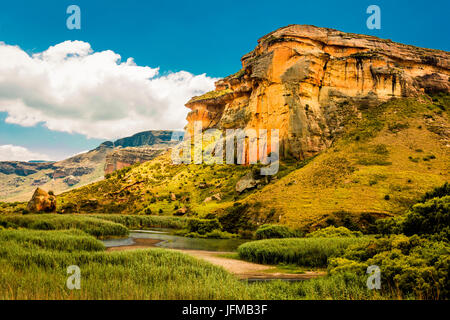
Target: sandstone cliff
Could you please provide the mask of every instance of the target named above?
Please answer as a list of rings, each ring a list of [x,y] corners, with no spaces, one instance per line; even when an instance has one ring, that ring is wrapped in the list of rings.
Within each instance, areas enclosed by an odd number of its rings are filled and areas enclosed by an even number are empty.
[[[242,68],[238,73],[216,82],[216,90],[192,99],[185,105],[192,110],[188,116],[187,132],[192,134],[194,121],[202,121],[203,129],[212,128],[226,129],[231,128],[280,129],[280,153],[282,157],[308,158],[329,147],[334,139],[341,131],[349,115],[359,115],[362,109],[372,107],[393,98],[416,96],[424,93],[448,92],[450,88],[450,52],[414,47],[370,36],[346,33],[331,29],[302,25],[291,25],[275,31],[261,38],[255,50],[242,57]]]

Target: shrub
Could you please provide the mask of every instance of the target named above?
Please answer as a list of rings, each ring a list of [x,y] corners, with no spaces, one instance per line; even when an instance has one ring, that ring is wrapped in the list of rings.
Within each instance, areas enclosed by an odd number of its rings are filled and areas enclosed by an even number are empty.
[[[359,237],[363,234],[359,231],[352,231],[344,227],[339,227],[329,226],[329,227],[317,230],[306,235],[306,237],[311,237],[318,238],[316,237],[326,238],[347,237]]]
[[[232,233],[237,233],[241,230],[252,230],[255,228],[250,223],[250,218],[246,213],[249,207],[249,204],[242,204],[236,201],[231,207],[227,208],[226,213],[218,217],[219,221],[223,228],[223,230]]]
[[[409,237],[402,235],[393,235],[388,237],[373,239],[368,243],[355,245],[347,247],[342,257],[330,259],[328,271],[332,274],[350,271],[363,275],[368,265],[375,265],[381,268],[382,292],[407,297],[413,294],[416,298],[427,299],[448,299],[450,292],[450,281],[448,271],[450,267],[450,247],[448,242],[434,241],[421,238],[416,235]]]
[[[430,199],[438,197],[439,198],[450,195],[450,185],[447,181],[446,183],[439,187],[433,188],[435,189],[430,192],[428,192],[422,197],[421,202],[424,202]]]
[[[403,218],[395,217],[396,218],[392,218],[380,219],[375,222],[377,232],[382,235],[399,234],[403,232]]]
[[[403,223],[403,230],[406,235],[411,235],[416,234],[421,235],[426,234],[431,235],[448,234],[450,227],[450,196],[445,196],[441,198],[434,198],[425,202],[414,205],[410,212],[407,214]]]
[[[220,223],[217,219],[199,219],[193,218],[188,221],[188,225],[187,226],[190,234],[191,233],[197,233],[201,235],[204,235],[211,232],[215,230],[222,230],[222,227]]]
[[[258,229],[255,234],[256,238],[259,239],[283,238],[291,238],[299,236],[297,232],[291,230],[285,226],[268,224],[265,224]]]

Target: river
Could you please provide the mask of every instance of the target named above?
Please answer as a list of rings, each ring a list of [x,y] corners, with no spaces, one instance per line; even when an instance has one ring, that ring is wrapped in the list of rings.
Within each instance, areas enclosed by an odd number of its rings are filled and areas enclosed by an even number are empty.
[[[112,239],[104,240],[103,242],[107,248],[112,247],[129,246],[135,244],[135,239],[149,239],[160,240],[162,241],[154,245],[157,247],[186,250],[202,250],[207,251],[230,252],[236,251],[239,245],[250,240],[238,239],[212,239],[194,238],[172,235],[173,229],[153,228],[150,230],[131,230],[128,238],[120,239]]]

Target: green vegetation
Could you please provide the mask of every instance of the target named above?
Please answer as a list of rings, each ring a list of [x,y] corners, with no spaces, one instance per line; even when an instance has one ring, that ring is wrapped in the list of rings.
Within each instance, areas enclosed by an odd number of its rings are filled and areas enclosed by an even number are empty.
[[[331,227],[324,228],[310,233],[306,235],[306,237],[321,238],[327,238],[346,237],[361,237],[362,235],[363,234],[359,231],[352,231],[344,227],[339,227],[329,226]]]
[[[298,231],[295,231],[285,226],[268,224],[265,224],[256,230],[255,235],[257,239],[261,239],[282,238],[291,238],[300,236],[302,234]]]
[[[128,230],[124,225],[91,217],[70,215],[39,214],[37,215],[0,215],[0,226],[7,228],[22,228],[38,230],[61,230],[78,229],[96,237],[102,238],[107,237],[122,237],[128,235]]]
[[[295,264],[302,266],[317,267],[326,267],[328,258],[340,256],[348,246],[360,243],[364,244],[368,242],[368,238],[345,237],[347,238],[304,238],[276,239],[262,240],[244,243],[238,249],[239,257],[248,261],[266,264],[276,264],[280,263]]]
[[[190,103],[198,101],[210,99],[214,99],[233,92],[231,89],[225,89],[223,90],[211,91],[206,93],[203,95],[191,98],[191,100],[187,103]]]
[[[60,231],[46,231],[41,234],[42,243],[38,246],[31,242],[20,243],[14,240],[4,240],[5,236],[1,236],[0,257],[0,299],[215,299],[264,298],[264,294],[255,288],[250,287],[240,282],[222,269],[177,252],[158,249],[123,252],[86,251],[86,244],[79,234],[80,241],[77,245],[79,250],[73,251],[74,246],[54,248],[53,238],[58,236],[63,240],[70,235]],[[78,265],[82,273],[82,290],[68,290],[65,285],[67,278],[66,268],[71,265]],[[7,231],[0,231],[1,235]]]
[[[186,229],[176,233],[182,235],[189,237],[202,238],[228,239],[233,238],[238,236],[225,231],[224,231],[218,219],[199,219],[193,218],[188,221]]]
[[[105,214],[101,215],[97,214],[95,215],[82,215],[84,216],[96,218],[103,220],[106,220],[121,224],[125,226],[129,229],[136,229],[159,228],[183,229],[187,227],[187,223],[191,219],[183,217],[161,216],[151,216],[129,215]]]
[[[405,296],[412,295],[419,299],[448,299],[450,295],[450,282],[448,270],[450,270],[450,246],[448,242],[432,241],[416,236],[408,237],[404,235],[394,235],[387,238],[373,239],[367,244],[359,244],[349,247],[341,257],[331,258],[329,262],[329,274],[350,272],[362,276],[366,271],[368,266],[375,265],[381,269],[382,292],[396,296],[400,298]]]
[[[140,250],[124,252],[105,252],[102,243],[79,230],[34,231],[28,230],[0,230],[0,299],[175,299],[366,299],[378,299],[378,294],[364,289],[364,276],[337,274],[326,278],[296,283],[288,283],[279,281],[250,284],[240,281],[220,268],[178,252],[159,249]],[[71,265],[77,265],[81,268],[82,279],[80,291],[66,289],[67,267]]]
[[[215,230],[220,230],[223,228],[222,227],[217,219],[192,219],[188,222],[188,226],[189,232],[196,232],[200,234],[205,234],[209,232],[211,232]]]
[[[152,249],[123,252],[106,252],[103,244],[92,236],[115,235],[117,227],[149,227],[157,225],[177,225],[182,231],[185,227],[205,234],[220,232],[221,222],[216,219],[193,219],[174,217],[107,215],[0,215],[0,299],[448,299],[450,291],[448,273],[450,266],[450,248],[448,240],[449,206],[448,183],[428,193],[401,218],[377,220],[377,227],[385,225],[385,231],[400,233],[383,236],[366,236],[342,227],[330,227],[317,230],[301,238],[259,240],[242,244],[238,250],[239,257],[259,263],[278,264],[277,270],[287,269],[301,272],[307,268],[327,267],[328,275],[321,278],[292,283],[278,281],[250,284],[239,281],[221,268],[174,251],[158,249]],[[71,265],[79,265],[82,271],[82,290],[68,290],[65,285],[67,278],[66,268]],[[377,265],[381,268],[382,290],[368,290],[366,286],[367,275],[366,270],[369,265]],[[406,235],[402,232],[421,234]],[[264,226],[269,229],[277,226]]]
[[[403,233],[410,236],[415,234],[434,239],[448,241],[450,240],[450,188],[447,182],[443,186],[435,188],[434,190],[425,194],[421,201],[413,206],[404,216],[379,220],[375,223],[379,233],[384,235],[395,234],[399,234]]]
[[[0,232],[0,242],[3,247],[12,242],[27,248],[32,248],[36,247],[62,251],[68,251],[70,252],[78,250],[93,251],[103,251],[105,248],[102,242],[99,241],[93,237],[79,230],[49,231],[44,231],[26,230],[22,229],[20,230],[4,230]]]
[[[450,194],[441,198],[433,198],[425,202],[414,205],[411,210],[406,216],[403,222],[403,232],[407,235],[411,235],[415,234],[422,235],[429,235],[435,237],[439,237],[448,241],[450,240]]]
[[[324,296],[336,298],[335,291],[344,294],[339,287],[344,286],[351,292],[350,298],[358,297],[366,299],[367,290],[364,290],[365,284],[363,280],[368,267],[374,265],[380,267],[382,288],[378,293],[377,299],[391,298],[402,299],[448,299],[450,295],[450,282],[448,270],[450,270],[450,247],[449,243],[450,213],[450,189],[447,182],[443,185],[429,192],[402,217],[381,219],[376,222],[377,229],[385,236],[362,236],[360,232],[354,232],[342,227],[329,227],[307,234],[305,239],[291,239],[265,240],[246,243],[240,246],[238,250],[240,258],[252,261],[273,264],[280,263],[285,264],[294,263],[301,266],[328,266],[328,277],[311,281],[297,288],[299,295],[315,296],[319,292]],[[287,287],[288,292],[293,287]]]

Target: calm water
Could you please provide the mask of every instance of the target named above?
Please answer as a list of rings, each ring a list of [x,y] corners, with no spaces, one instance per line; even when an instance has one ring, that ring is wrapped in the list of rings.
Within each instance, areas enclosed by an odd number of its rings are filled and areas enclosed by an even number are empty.
[[[232,252],[236,250],[238,246],[249,240],[237,239],[207,239],[191,238],[172,235],[170,229],[165,229],[155,228],[150,230],[134,230],[130,232],[130,237],[123,239],[112,239],[103,241],[106,247],[126,246],[134,244],[134,239],[157,239],[163,241],[155,245],[158,247],[176,249],[198,250]]]

